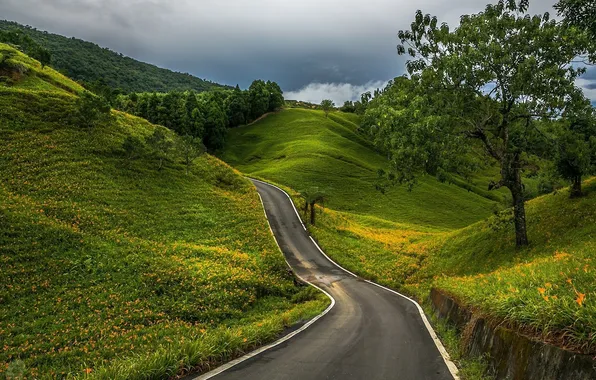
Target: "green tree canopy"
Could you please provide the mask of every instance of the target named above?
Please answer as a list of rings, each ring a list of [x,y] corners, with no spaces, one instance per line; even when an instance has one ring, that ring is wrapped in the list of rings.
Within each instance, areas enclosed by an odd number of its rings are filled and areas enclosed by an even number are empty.
[[[327,118],[328,116],[329,112],[334,109],[335,105],[333,101],[328,99],[324,99],[321,103],[321,106],[326,116]]]
[[[596,39],[596,2],[592,0],[560,0],[555,6],[560,15],[564,17],[564,21],[569,25],[578,27],[589,33],[593,39]]]
[[[251,120],[255,120],[264,114],[269,110],[270,93],[266,83],[261,80],[254,80],[249,89],[249,93],[250,115]]]
[[[283,107],[285,102],[283,95],[283,92],[277,83],[271,81],[267,81],[266,85],[269,92],[269,106],[268,111],[273,112]]]
[[[498,161],[502,172],[489,188],[507,187],[512,193],[517,246],[527,245],[524,190],[521,175],[527,155],[539,150],[544,144],[544,134],[534,120],[560,118],[572,104],[585,101],[582,91],[575,84],[575,80],[586,70],[570,65],[574,58],[586,52],[589,43],[584,33],[551,20],[548,14],[531,17],[527,15],[528,1],[507,0],[489,6],[481,13],[462,16],[459,27],[452,31],[447,24],[439,24],[437,18],[418,11],[410,29],[398,32],[401,43],[398,47],[398,54],[408,54],[410,58],[406,65],[412,81],[410,93],[398,92],[404,107],[391,112],[388,108],[374,117],[377,122],[368,125],[391,141],[389,148],[399,180],[411,181],[420,173],[442,174],[448,172],[466,172],[470,167],[470,162],[463,158],[480,146],[488,158]],[[400,158],[407,157],[408,164],[402,166]]]

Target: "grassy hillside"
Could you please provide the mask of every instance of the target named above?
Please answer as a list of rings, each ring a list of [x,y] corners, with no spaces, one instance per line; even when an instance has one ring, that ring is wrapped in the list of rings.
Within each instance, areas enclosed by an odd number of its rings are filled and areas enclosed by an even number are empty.
[[[311,231],[325,251],[340,264],[364,277],[414,295],[423,300],[427,298],[431,287],[442,289],[477,311],[538,338],[584,353],[596,354],[596,273],[594,265],[596,257],[596,179],[585,183],[588,194],[585,198],[570,200],[566,190],[540,197],[527,202],[528,231],[532,246],[522,250],[515,250],[512,214],[505,212],[464,228],[451,231],[422,231],[387,221],[324,209],[316,226],[310,226]]]
[[[326,119],[322,111],[291,109],[270,116],[250,126],[230,130],[227,146],[221,158],[244,173],[274,181],[300,191],[315,187],[327,193],[326,208],[363,216],[372,216],[407,225],[416,225],[417,229],[448,229],[466,226],[489,215],[494,205],[491,201],[454,185],[442,184],[432,178],[424,178],[414,192],[409,192],[403,187],[392,188],[384,195],[374,188],[378,169],[387,167],[385,159],[376,153],[362,137],[355,133],[359,117],[353,114],[333,113]]]
[[[123,158],[122,143],[127,136],[147,137],[156,127],[141,119],[115,111],[111,122],[87,130],[70,122],[68,115],[76,113],[75,99],[81,88],[49,68],[42,70],[39,64],[0,43],[0,54],[13,55],[7,67],[20,67],[11,87],[0,84],[0,315],[0,378],[22,374],[27,378],[86,377],[108,379],[135,379],[164,378],[194,367],[207,368],[275,338],[287,326],[318,313],[329,301],[309,288],[297,288],[271,235],[255,187],[227,165],[207,154],[197,160],[189,174],[173,155],[159,172],[155,158],[147,153],[129,163]]]
[[[354,116],[335,113],[327,121],[320,112],[304,110],[288,110],[248,127],[232,131],[229,144],[222,157],[242,171],[278,183],[289,191],[300,208],[302,203],[298,191],[314,185],[328,189],[328,201],[320,209],[317,225],[308,227],[324,250],[341,265],[367,278],[425,299],[433,286],[443,289],[476,310],[531,335],[581,352],[596,353],[596,272],[594,261],[596,254],[596,179],[585,183],[589,196],[571,201],[566,190],[536,198],[528,203],[528,224],[531,247],[521,250],[515,250],[512,215],[508,209],[492,216],[493,205],[485,199],[455,186],[444,185],[428,179],[410,193],[398,187],[385,196],[375,191],[371,185],[377,168],[383,165],[383,158],[373,153],[353,131]]]
[[[175,72],[135,60],[89,42],[74,38],[70,38],[37,30],[14,22],[0,20],[0,30],[18,30],[28,35],[35,41],[52,52],[52,66],[74,80],[90,83],[100,81],[115,89],[119,88],[127,92],[166,92],[176,90],[188,90],[203,91],[224,86],[187,74]]]

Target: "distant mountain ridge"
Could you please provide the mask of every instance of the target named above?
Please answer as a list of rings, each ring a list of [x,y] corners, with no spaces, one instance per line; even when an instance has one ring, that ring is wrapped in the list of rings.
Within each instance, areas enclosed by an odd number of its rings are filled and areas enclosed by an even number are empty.
[[[52,61],[51,66],[76,81],[88,83],[100,82],[114,89],[120,89],[126,92],[160,92],[193,90],[200,92],[218,88],[230,88],[189,74],[176,72],[139,61],[98,45],[94,43],[75,38],[71,38],[38,30],[30,26],[25,26],[15,22],[0,20],[0,31],[17,30],[28,35],[35,41],[52,52]]]

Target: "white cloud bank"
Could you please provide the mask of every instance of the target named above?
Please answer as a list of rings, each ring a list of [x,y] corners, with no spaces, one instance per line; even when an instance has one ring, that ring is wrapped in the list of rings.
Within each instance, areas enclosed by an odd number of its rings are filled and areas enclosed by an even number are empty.
[[[289,100],[298,100],[318,104],[324,99],[331,99],[337,106],[341,106],[346,101],[352,101],[359,100],[361,95],[369,90],[372,94],[377,88],[383,88],[387,85],[387,81],[372,81],[362,85],[354,85],[347,83],[312,83],[297,91],[285,92],[284,97]]]
[[[388,81],[372,81],[362,85],[354,85],[347,83],[312,83],[296,91],[285,92],[284,97],[289,100],[298,100],[318,104],[324,99],[331,99],[337,106],[341,106],[347,100],[355,101],[360,99],[360,95],[368,91],[372,93],[379,88],[383,88],[387,85]],[[596,104],[596,88],[594,88],[593,81],[585,79],[577,79],[576,83],[584,92],[587,98],[591,99]]]

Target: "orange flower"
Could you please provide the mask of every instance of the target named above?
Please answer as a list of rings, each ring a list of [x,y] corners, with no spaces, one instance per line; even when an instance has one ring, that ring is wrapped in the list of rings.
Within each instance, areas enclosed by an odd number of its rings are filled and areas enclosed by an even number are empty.
[[[579,306],[583,306],[583,303],[585,299],[585,295],[586,294],[575,291],[578,296],[576,299],[576,303],[577,302]]]
[[[541,295],[545,295],[543,294],[547,291],[546,290],[545,288],[540,288],[539,286],[538,290]]]
[[[91,368],[87,368],[83,371],[87,374],[90,374],[93,370]]]

